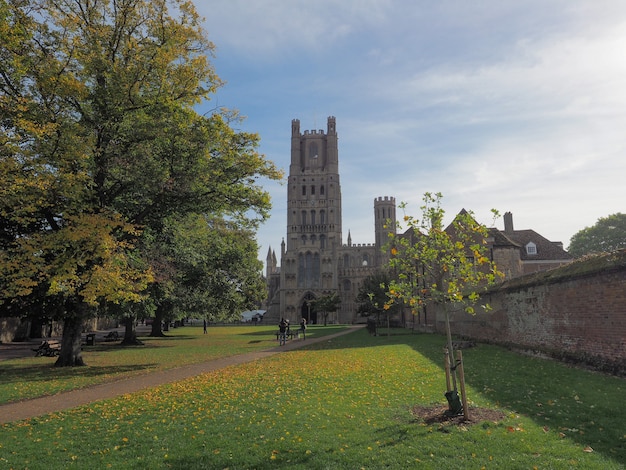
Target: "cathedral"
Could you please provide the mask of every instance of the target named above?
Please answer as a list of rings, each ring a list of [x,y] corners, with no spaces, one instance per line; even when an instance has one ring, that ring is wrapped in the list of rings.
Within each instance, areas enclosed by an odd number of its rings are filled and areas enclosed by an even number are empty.
[[[396,211],[395,198],[386,196],[374,198],[374,244],[353,244],[349,232],[345,244],[342,232],[342,206],[337,133],[335,116],[327,119],[327,130],[300,130],[300,122],[296,119],[292,120],[291,151],[287,190],[287,218],[286,237],[281,244],[279,265],[275,251],[269,249],[266,262],[266,274],[268,289],[268,309],[263,322],[277,323],[282,317],[297,325],[302,317],[312,324],[323,322],[311,305],[315,299],[336,293],[342,301],[338,311],[329,313],[327,321],[331,323],[352,323],[358,318],[356,299],[362,281],[387,263],[382,249],[388,238],[389,230],[395,230]]]
[[[338,142],[335,117],[330,116],[327,122],[327,130],[314,130],[301,132],[299,120],[292,120],[291,153],[287,191],[287,218],[286,237],[281,244],[279,265],[275,251],[270,248],[267,255],[266,274],[268,291],[267,310],[263,321],[278,323],[281,317],[297,323],[303,318],[313,324],[323,321],[311,307],[312,301],[336,293],[342,301],[338,311],[330,313],[327,319],[330,323],[353,323],[358,320],[356,297],[364,279],[387,265],[388,261],[382,249],[388,239],[389,232],[396,229],[396,198],[386,196],[374,198],[374,244],[353,244],[349,233],[344,244],[342,230],[342,207],[338,152]],[[512,213],[508,212],[504,214],[504,230],[490,229],[491,236],[487,240],[492,259],[508,279],[555,268],[571,262],[573,257],[564,250],[562,242],[553,242],[530,229],[514,230]]]

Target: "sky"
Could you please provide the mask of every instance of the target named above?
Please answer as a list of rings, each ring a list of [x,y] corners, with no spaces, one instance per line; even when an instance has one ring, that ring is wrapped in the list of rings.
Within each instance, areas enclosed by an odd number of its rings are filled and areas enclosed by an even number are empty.
[[[212,62],[224,84],[202,108],[208,110],[220,106],[238,110],[247,118],[235,128],[261,135],[260,151],[288,175],[292,119],[299,119],[301,130],[326,129],[327,116],[336,116],[343,215],[343,243],[350,231],[353,243],[374,243],[373,199],[389,195],[407,204],[407,214],[419,216],[424,192],[443,193],[443,207],[450,219],[463,208],[473,211],[478,221],[492,227],[491,209],[513,213],[514,229],[532,229],[552,241],[562,241],[567,248],[572,235],[602,218],[626,209],[626,2],[621,0],[358,0],[196,0],[196,6],[209,38],[217,47]],[[259,258],[264,261],[270,245],[280,259],[280,242],[286,236],[287,188],[284,183],[265,181],[261,184],[272,195],[272,216],[258,231]],[[494,226],[504,229],[502,218]]]

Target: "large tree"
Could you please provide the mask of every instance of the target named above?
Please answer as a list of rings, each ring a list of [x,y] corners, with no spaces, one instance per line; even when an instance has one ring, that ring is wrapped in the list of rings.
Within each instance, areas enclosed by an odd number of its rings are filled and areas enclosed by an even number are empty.
[[[441,205],[442,194],[424,193],[421,219],[406,214],[403,219],[408,229],[403,233],[393,234],[387,247],[390,252],[390,267],[396,278],[391,281],[388,294],[390,299],[385,308],[389,308],[398,303],[408,306],[416,316],[424,303],[435,303],[444,310],[447,348],[451,361],[455,360],[450,324],[450,312],[460,307],[471,314],[475,313],[474,306],[480,298],[480,292],[496,282],[501,275],[490,258],[488,243],[489,229],[476,221],[472,213],[462,210],[447,228],[443,226],[445,212]],[[454,368],[452,389],[446,392],[450,405],[450,411],[457,413],[459,404],[456,373]],[[402,204],[400,208],[406,208],[406,204]]]
[[[327,323],[329,314],[337,311],[341,304],[341,300],[338,294],[335,292],[320,297],[314,300],[312,305],[314,310],[322,315],[324,327]]]
[[[617,213],[599,219],[593,226],[584,228],[572,236],[568,249],[569,253],[578,258],[588,254],[596,254],[605,253],[626,248],[626,214]]]
[[[140,241],[144,227],[158,230],[162,219],[174,213],[211,213],[234,217],[247,213],[265,219],[269,209],[269,197],[256,182],[259,177],[280,178],[274,165],[257,152],[258,136],[233,130],[229,124],[239,116],[220,109],[207,116],[198,114],[193,108],[222,85],[209,60],[213,51],[192,4],[183,0],[57,0],[10,0],[1,4],[0,13],[5,19],[0,28],[0,204],[0,301],[3,310],[51,296],[63,305],[63,342],[57,365],[83,365],[80,349],[82,323],[104,303],[120,304],[144,301],[154,277]]]

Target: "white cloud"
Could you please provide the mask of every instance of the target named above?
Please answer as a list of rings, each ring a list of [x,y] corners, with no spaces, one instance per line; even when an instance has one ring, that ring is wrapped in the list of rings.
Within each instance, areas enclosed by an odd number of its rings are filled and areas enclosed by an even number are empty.
[[[446,210],[453,213],[465,207],[488,219],[490,207],[514,213],[516,228],[533,228],[545,236],[567,242],[575,232],[609,214],[625,210],[626,189],[621,179],[626,174],[624,132],[626,125],[626,64],[623,51],[626,40],[626,2],[619,0],[569,0],[510,2],[487,0],[481,2],[392,0],[383,1],[218,0],[197,5],[207,19],[207,30],[218,48],[218,74],[225,73],[229,83],[220,94],[220,105],[234,103],[249,117],[245,129],[261,133],[261,149],[281,167],[289,168],[290,119],[301,118],[303,130],[324,127],[327,114],[337,116],[343,197],[344,239],[349,229],[355,242],[373,241],[373,199],[378,196],[395,196],[398,201],[408,201],[417,212],[423,191],[442,191]],[[269,243],[277,250],[286,230],[286,189],[270,186],[276,214],[259,233],[263,260]]]

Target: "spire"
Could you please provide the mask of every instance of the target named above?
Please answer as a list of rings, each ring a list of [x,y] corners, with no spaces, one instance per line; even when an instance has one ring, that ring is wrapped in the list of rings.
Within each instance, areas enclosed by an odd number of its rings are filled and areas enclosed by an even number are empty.
[[[352,246],[352,240],[350,230],[348,232],[348,238],[347,240],[348,246]]]

